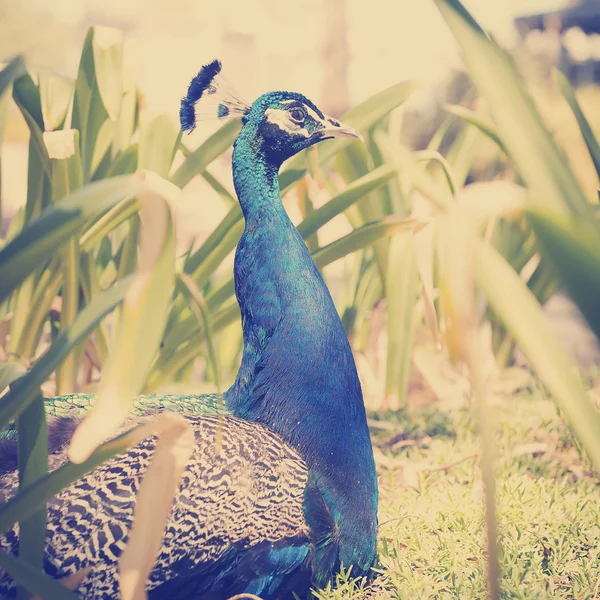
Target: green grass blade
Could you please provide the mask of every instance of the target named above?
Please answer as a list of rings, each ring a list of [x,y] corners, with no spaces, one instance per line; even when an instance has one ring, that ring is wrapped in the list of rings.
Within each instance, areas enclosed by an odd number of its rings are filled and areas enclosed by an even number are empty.
[[[117,157],[117,161],[130,146],[131,139],[138,126],[138,91],[136,87],[134,74],[135,52],[135,40],[125,40],[122,51],[123,84],[122,82],[123,90],[119,114],[115,124],[112,143],[111,153],[113,158]],[[112,175],[123,174],[125,171],[113,172]]]
[[[214,134],[210,137],[197,149],[189,154],[171,178],[172,183],[181,188],[185,187],[195,176],[202,173],[210,163],[218,157],[230,147],[235,139],[241,127],[241,122],[237,119],[233,119],[229,121]]]
[[[303,168],[287,168],[279,173],[279,181],[281,193],[282,197],[301,179],[308,173],[307,169]]]
[[[574,431],[585,447],[597,469],[600,468],[600,416],[591,403],[580,379],[574,371],[566,354],[550,330],[542,309],[534,296],[518,276],[496,251],[480,242],[475,251],[476,279],[495,313],[503,323],[526,355],[541,381],[547,386],[556,402],[568,419]]]
[[[581,108],[576,96],[575,91],[571,86],[564,74],[557,70],[554,70],[553,74],[556,82],[562,94],[568,103],[577,121],[580,130],[589,152],[598,176],[600,177],[600,147],[591,127]]]
[[[204,327],[199,330],[188,330],[188,335],[184,338],[180,338],[179,343],[174,352],[168,354],[161,352],[144,387],[143,393],[150,393],[158,389],[172,378],[174,374],[187,365],[201,353],[203,345],[208,337]],[[212,314],[211,324],[213,335],[217,334],[226,327],[240,318],[239,307],[235,298],[230,297],[228,301],[218,306],[219,312],[214,312],[209,304],[208,308]]]
[[[594,222],[583,221],[579,219],[567,218],[539,208],[529,208],[527,215],[542,246],[543,254],[550,259],[562,282],[596,334],[600,339],[600,233],[598,225]]]
[[[106,177],[111,177],[126,174],[131,174],[136,171],[138,163],[139,143],[135,143],[128,146],[120,152],[114,161],[109,166],[106,173]]]
[[[184,271],[188,274],[192,274],[201,267],[210,255],[216,250],[219,245],[223,244],[225,239],[229,237],[231,229],[243,220],[243,216],[240,208],[238,204],[235,204],[215,229],[208,237],[199,249],[189,256],[185,263]],[[243,230],[243,226],[240,235]]]

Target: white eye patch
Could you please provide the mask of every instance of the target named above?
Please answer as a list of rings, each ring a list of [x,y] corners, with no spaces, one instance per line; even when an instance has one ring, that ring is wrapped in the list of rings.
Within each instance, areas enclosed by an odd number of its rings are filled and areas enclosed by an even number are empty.
[[[299,124],[292,121],[287,110],[268,108],[265,112],[266,121],[275,125],[283,131],[302,135],[307,138],[310,136],[310,133]]]

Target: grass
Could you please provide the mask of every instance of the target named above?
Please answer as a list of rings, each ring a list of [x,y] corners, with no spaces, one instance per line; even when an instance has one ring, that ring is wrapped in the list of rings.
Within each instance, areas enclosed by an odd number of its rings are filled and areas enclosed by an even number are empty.
[[[318,600],[337,600],[363,597],[373,599],[478,599],[486,597],[486,576],[483,501],[478,441],[469,409],[442,412],[430,409],[415,416],[405,413],[391,416],[383,421],[385,429],[374,428],[374,441],[380,477],[380,541],[377,571],[380,575],[370,591],[364,594],[362,584],[345,573],[340,576],[337,589],[317,593]],[[600,496],[597,477],[589,471],[587,459],[581,455],[570,431],[552,403],[541,390],[531,390],[524,394],[496,400],[489,416],[495,424],[497,496],[502,598],[519,599],[575,598],[580,599],[600,598]]]

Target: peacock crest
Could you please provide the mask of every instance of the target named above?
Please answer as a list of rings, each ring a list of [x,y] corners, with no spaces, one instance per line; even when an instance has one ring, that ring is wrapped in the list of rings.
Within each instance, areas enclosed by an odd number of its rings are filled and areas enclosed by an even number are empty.
[[[215,119],[240,118],[247,114],[251,107],[249,103],[241,99],[220,73],[222,66],[220,60],[215,60],[202,67],[198,74],[191,81],[186,96],[182,98],[180,110],[180,119],[182,130],[189,132],[193,131],[198,121]]]

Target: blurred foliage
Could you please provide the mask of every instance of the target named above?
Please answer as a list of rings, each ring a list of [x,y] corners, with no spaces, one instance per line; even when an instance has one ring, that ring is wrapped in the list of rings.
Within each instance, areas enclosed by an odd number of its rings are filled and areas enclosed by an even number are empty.
[[[245,224],[233,193],[206,168],[229,149],[241,125],[230,121],[194,150],[185,147],[177,126],[164,116],[144,116],[135,83],[122,68],[125,45],[120,31],[93,27],[86,37],[76,80],[48,72],[30,75],[17,58],[0,73],[0,142],[4,134],[12,96],[30,132],[26,205],[14,216],[0,250],[0,389],[10,386],[0,402],[0,429],[15,421],[19,442],[21,492],[0,509],[2,530],[20,522],[22,551],[18,560],[0,554],[0,563],[33,593],[45,583],[28,575],[41,564],[45,518],[43,502],[90,468],[136,442],[135,432],[101,446],[127,416],[134,394],[161,390],[175,382],[204,382],[218,389],[234,378],[243,347],[232,276],[218,269],[234,250]],[[489,373],[510,363],[517,343],[566,416],[597,468],[600,464],[599,417],[543,316],[542,306],[560,285],[569,292],[596,333],[600,334],[599,304],[600,256],[597,197],[585,192],[530,98],[510,57],[487,37],[457,0],[435,0],[462,48],[470,77],[485,102],[475,101],[470,82],[462,78],[434,132],[413,152],[405,144],[402,104],[414,89],[413,83],[398,83],[351,110],[341,119],[364,133],[366,145],[337,139],[292,158],[281,171],[280,181],[285,203],[297,202],[302,218],[297,226],[320,268],[343,258],[344,277],[335,301],[363,372],[384,379],[382,410],[399,408],[407,402],[415,343],[467,365],[475,394],[483,405]],[[43,394],[99,390],[98,415],[76,449],[77,462],[48,475]],[[176,258],[171,208],[178,202],[178,191],[201,175],[227,206],[228,213],[206,240]],[[575,116],[593,164],[600,164],[599,145],[569,83],[557,74],[560,90]],[[483,142],[494,166],[488,178],[502,174],[506,182],[489,181],[470,186]],[[322,247],[323,227],[336,218],[346,220],[350,233]],[[491,332],[489,341],[481,339],[480,316]],[[485,415],[479,414],[482,432],[486,431]],[[71,597],[54,589],[55,597]]]

